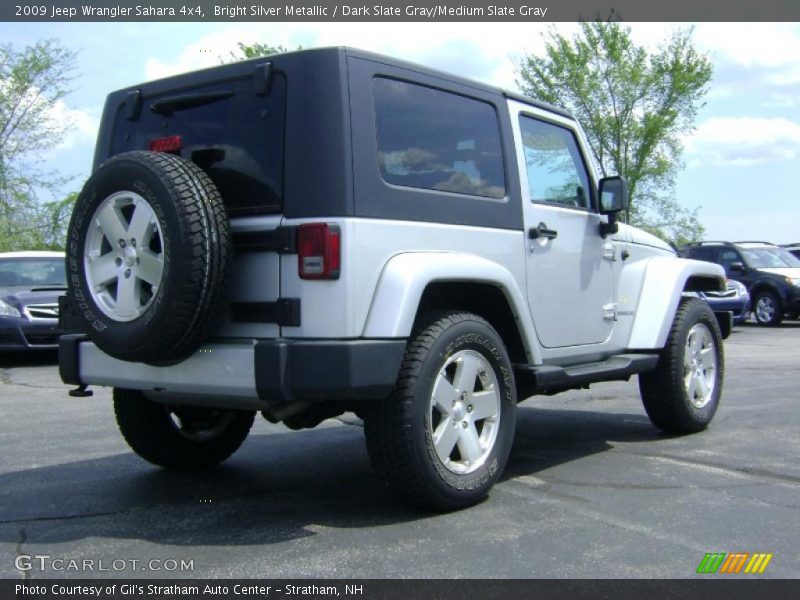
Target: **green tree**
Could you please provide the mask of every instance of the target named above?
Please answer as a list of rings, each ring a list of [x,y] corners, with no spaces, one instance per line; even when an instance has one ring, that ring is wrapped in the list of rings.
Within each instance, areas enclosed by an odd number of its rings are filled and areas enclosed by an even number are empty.
[[[652,53],[632,42],[630,28],[617,22],[581,22],[579,32],[570,39],[551,29],[545,36],[545,51],[542,56],[527,55],[516,63],[517,83],[526,95],[569,109],[584,126],[595,161],[603,175],[620,174],[628,179],[631,202],[628,221],[673,242],[700,239],[705,231],[698,218],[698,209],[688,210],[674,198],[676,176],[683,165],[681,136],[692,131],[713,71],[709,57],[697,51],[691,43],[692,29],[676,31]]]
[[[70,199],[43,203],[38,202],[38,194],[43,191],[58,194],[68,179],[44,168],[41,153],[58,145],[72,128],[72,123],[56,118],[57,110],[68,93],[75,65],[75,54],[51,40],[45,40],[18,50],[9,45],[0,45],[0,232],[3,249],[58,247],[64,236],[57,230],[64,227]]]
[[[50,250],[63,250],[66,246],[67,230],[72,211],[78,196],[78,192],[71,192],[64,199],[45,202],[41,205],[37,222],[37,228],[41,237],[40,246]]]
[[[66,243],[66,234],[71,212],[78,195],[78,192],[71,192],[63,199],[44,202],[37,202],[24,192],[13,200],[10,208],[0,207],[0,252],[34,249],[47,250],[64,250]]]
[[[238,44],[239,52],[230,52],[230,62],[233,62],[268,56],[275,54],[282,54],[290,51],[287,47],[280,45],[273,46],[273,45],[258,42],[251,44],[246,44],[240,41]],[[301,50],[303,46],[298,46],[295,50]]]

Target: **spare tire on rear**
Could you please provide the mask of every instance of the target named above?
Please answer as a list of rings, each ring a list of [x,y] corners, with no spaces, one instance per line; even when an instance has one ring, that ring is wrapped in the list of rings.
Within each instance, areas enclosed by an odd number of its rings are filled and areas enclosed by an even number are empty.
[[[212,318],[223,310],[226,276],[232,251],[230,227],[220,195],[215,185],[201,169],[192,163],[171,154],[137,151],[117,155],[106,162],[89,178],[77,200],[68,229],[67,248],[68,295],[93,342],[107,354],[123,360],[162,364],[181,360],[197,349],[207,335]]]

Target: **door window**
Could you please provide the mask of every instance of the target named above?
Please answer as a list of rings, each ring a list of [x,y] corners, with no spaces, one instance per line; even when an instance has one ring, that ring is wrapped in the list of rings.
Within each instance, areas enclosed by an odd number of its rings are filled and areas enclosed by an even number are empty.
[[[730,271],[730,265],[734,262],[742,262],[742,259],[736,251],[730,250],[723,250],[720,254],[720,264],[724,267],[726,271]]]
[[[567,128],[522,115],[520,119],[520,124],[527,171],[529,197],[532,202],[552,203],[573,208],[587,209],[591,207],[591,195],[587,170],[573,133]]]

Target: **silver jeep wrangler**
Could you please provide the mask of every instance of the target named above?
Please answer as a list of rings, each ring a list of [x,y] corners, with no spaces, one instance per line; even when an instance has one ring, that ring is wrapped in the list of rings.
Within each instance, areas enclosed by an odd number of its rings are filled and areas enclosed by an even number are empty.
[[[369,455],[380,476],[408,501],[441,511],[466,506],[483,498],[504,470],[515,435],[515,405],[532,395],[554,393],[638,374],[643,404],[654,425],[671,433],[694,433],[708,426],[720,402],[724,372],[722,340],[730,330],[730,314],[717,314],[689,292],[724,289],[724,271],[716,264],[680,259],[659,239],[616,221],[627,205],[626,182],[620,177],[599,178],[592,165],[583,132],[570,114],[537,101],[429,69],[343,47],[287,53],[145,83],[112,93],[106,102],[92,174],[79,197],[69,227],[67,255],[68,292],[61,323],[72,332],[60,341],[60,371],[75,395],[88,395],[88,385],[113,386],[116,417],[122,434],[136,453],[159,466],[182,469],[210,467],[228,458],[244,442],[256,414],[299,430],[348,410],[362,416]]]

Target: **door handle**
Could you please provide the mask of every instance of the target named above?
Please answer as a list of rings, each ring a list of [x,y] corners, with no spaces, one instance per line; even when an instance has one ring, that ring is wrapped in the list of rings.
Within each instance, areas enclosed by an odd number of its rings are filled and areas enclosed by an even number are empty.
[[[540,238],[553,239],[557,238],[558,234],[557,230],[549,229],[544,222],[540,222],[538,226],[530,228],[528,233],[530,239],[536,239]]]

